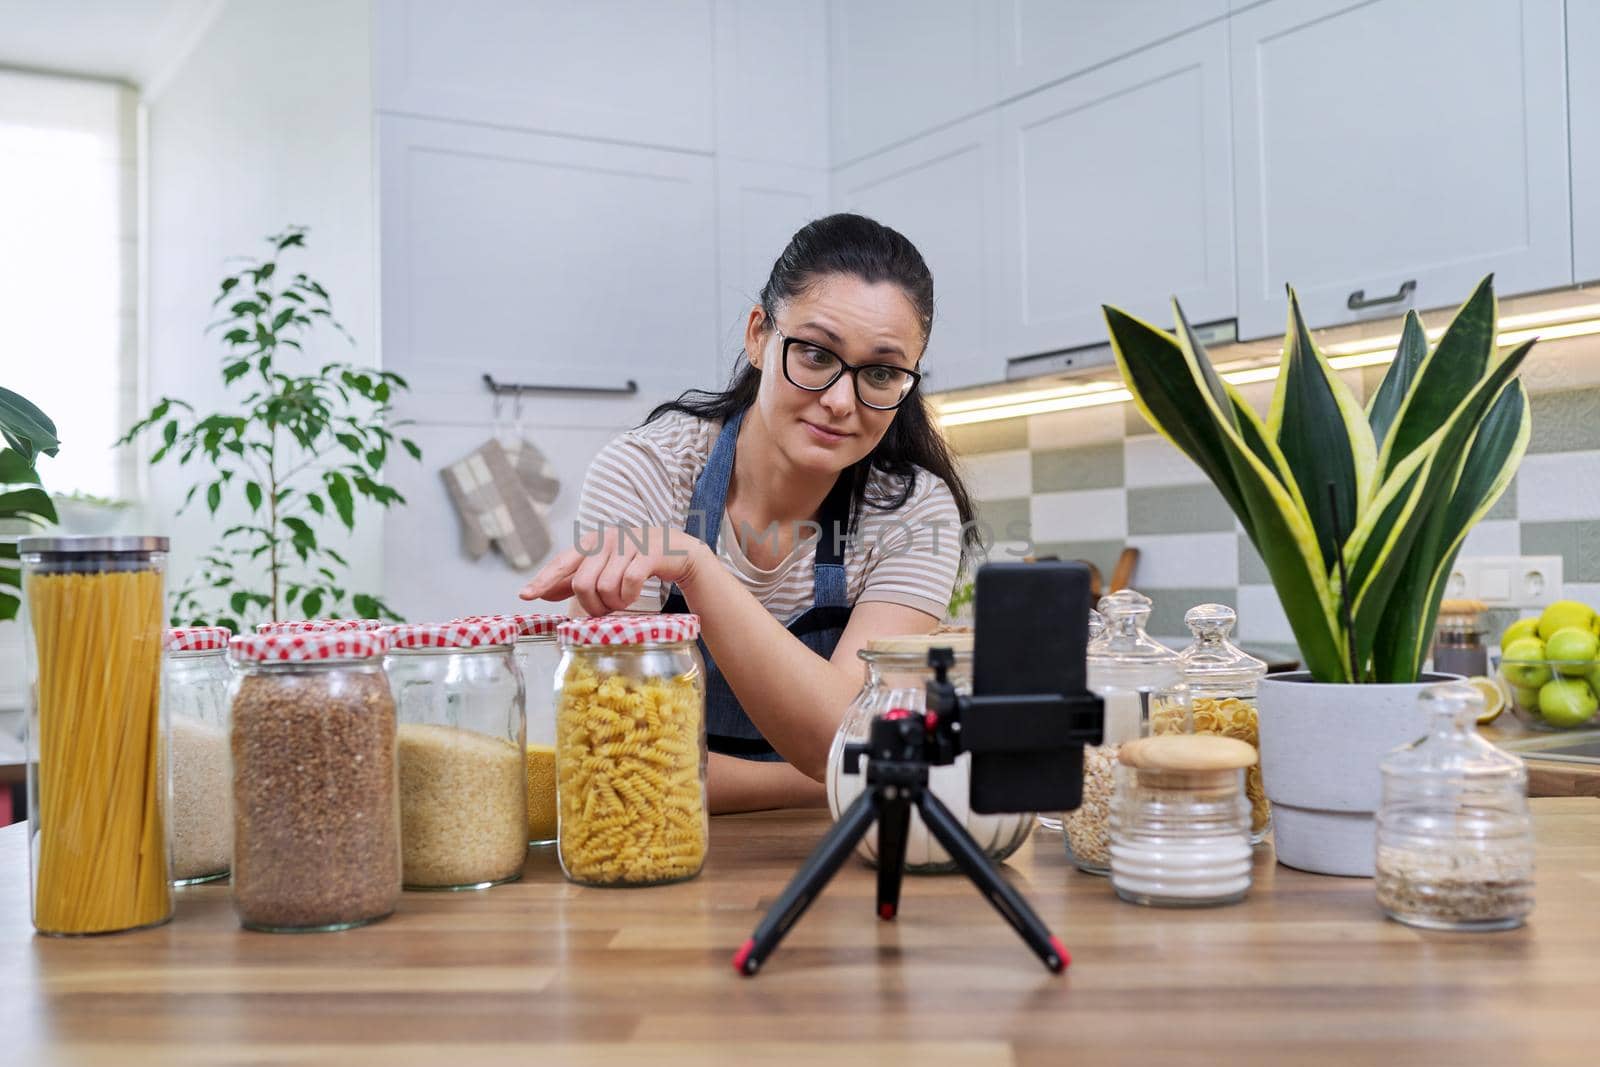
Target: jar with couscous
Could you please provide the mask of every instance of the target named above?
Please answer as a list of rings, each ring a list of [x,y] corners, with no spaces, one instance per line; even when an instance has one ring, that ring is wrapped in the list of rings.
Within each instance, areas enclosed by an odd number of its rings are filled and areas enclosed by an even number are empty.
[[[1194,643],[1180,653],[1179,657],[1192,700],[1191,716],[1193,732],[1218,735],[1243,741],[1259,750],[1257,694],[1260,679],[1266,675],[1267,665],[1234,645],[1229,638],[1236,621],[1236,612],[1224,604],[1200,604],[1187,611],[1184,621],[1194,635]],[[1252,844],[1260,843],[1270,831],[1270,810],[1258,762],[1246,768],[1245,791],[1250,807]]]

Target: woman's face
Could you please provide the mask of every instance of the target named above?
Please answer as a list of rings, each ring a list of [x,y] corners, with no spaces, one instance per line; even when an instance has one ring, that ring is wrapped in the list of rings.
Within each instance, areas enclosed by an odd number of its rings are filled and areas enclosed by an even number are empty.
[[[788,381],[783,370],[783,336],[810,343],[833,353],[849,364],[888,364],[916,371],[924,346],[923,330],[914,306],[899,286],[889,282],[868,283],[850,275],[829,275],[777,309],[776,322],[768,322],[759,308],[753,309],[747,323],[745,350],[762,373],[757,405],[778,449],[799,469],[836,474],[868,455],[883,437],[897,412],[869,408],[857,399],[852,373],[846,372],[823,392],[806,391]]]

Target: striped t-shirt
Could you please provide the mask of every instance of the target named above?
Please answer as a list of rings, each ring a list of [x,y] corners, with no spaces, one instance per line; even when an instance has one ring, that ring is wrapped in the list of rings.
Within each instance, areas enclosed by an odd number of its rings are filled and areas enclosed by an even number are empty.
[[[912,607],[943,619],[960,563],[960,520],[952,494],[944,481],[918,467],[914,485],[904,504],[892,511],[873,506],[872,501],[897,500],[904,487],[900,478],[872,470],[855,535],[843,550],[849,603],[888,602]],[[696,480],[705,467],[722,424],[675,411],[617,437],[602,450],[588,469],[579,506],[578,533],[591,539],[596,525],[684,528]],[[740,549],[732,524],[723,513],[717,547],[718,556],[775,618],[785,622],[812,605],[816,539],[808,534],[775,569],[761,570]],[[634,610],[659,610],[665,598],[661,582],[653,577],[647,581]]]

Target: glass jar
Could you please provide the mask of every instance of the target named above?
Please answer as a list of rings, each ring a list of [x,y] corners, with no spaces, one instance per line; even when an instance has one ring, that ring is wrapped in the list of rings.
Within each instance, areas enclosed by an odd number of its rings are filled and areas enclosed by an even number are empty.
[[[1457,675],[1467,678],[1488,675],[1488,654],[1484,642],[1488,629],[1486,618],[1487,604],[1478,600],[1448,599],[1441,602],[1437,622],[1432,656],[1434,672]]]
[[[401,879],[395,704],[382,666],[388,638],[382,630],[242,635],[230,640],[230,657],[236,671],[232,688],[230,742],[234,815],[232,883],[234,907],[245,928],[269,931],[337,930],[366,924],[392,914],[400,895]]]
[[[1188,696],[1176,653],[1150,638],[1144,628],[1152,607],[1150,599],[1128,588],[1102,597],[1098,609],[1104,619],[1104,631],[1087,646],[1087,687],[1105,701],[1103,745],[1083,747],[1083,802],[1062,820],[1068,858],[1082,871],[1105,876],[1110,872],[1110,812],[1114,790],[1114,769],[1120,745],[1151,733],[1153,721],[1177,732],[1188,728]]]
[[[1195,733],[1212,734],[1244,741],[1259,751],[1259,717],[1257,699],[1260,680],[1267,674],[1267,664],[1238,648],[1228,639],[1236,621],[1236,611],[1224,604],[1201,604],[1190,609],[1183,619],[1196,640],[1180,654],[1181,667],[1190,691],[1192,727]],[[1270,809],[1258,760],[1245,770],[1246,795],[1251,807],[1251,843],[1261,843],[1270,831]],[[1153,733],[1170,732],[1157,722]]]
[[[521,878],[527,847],[524,686],[513,650],[517,627],[507,619],[479,619],[436,625],[402,625],[389,628],[389,651],[384,663],[394,695],[398,724],[399,776],[403,880],[406,889],[479,889]]]
[[[385,623],[376,619],[318,619],[314,620],[281,620],[258,623],[255,631],[260,634],[277,633],[294,633],[332,631],[372,631],[385,628]]]
[[[566,620],[557,627],[562,650],[555,691],[557,727],[558,855],[567,878],[580,884],[599,886],[645,886],[686,880],[700,873],[707,851],[705,682],[703,662],[695,643],[700,633],[699,617],[692,614],[630,614]]]
[[[229,688],[233,677],[226,658],[230,631],[223,627],[187,627],[166,630],[162,696],[169,728],[169,789],[173,883],[180,886],[216,880],[227,876],[231,857],[231,818],[228,737]]]
[[[1179,907],[1216,906],[1243,900],[1251,884],[1250,808],[1244,794],[1243,770],[1257,762],[1256,750],[1243,740],[1205,735],[1159,735],[1131,741],[1120,748],[1111,818],[1110,878],[1118,897],[1140,905]]]
[[[526,729],[526,788],[528,845],[538,847],[554,845],[556,836],[555,733],[555,677],[561,654],[555,629],[567,617],[548,614],[510,614],[472,617],[510,620],[517,628],[515,655],[524,682]]]
[[[1377,818],[1376,890],[1379,904],[1388,916],[1408,925],[1433,929],[1476,931],[1507,929],[1522,925],[1534,904],[1534,839],[1527,799],[1527,773],[1524,763],[1478,736],[1475,723],[1484,706],[1482,695],[1469,684],[1447,683],[1426,688],[1418,699],[1429,720],[1429,733],[1418,741],[1392,751],[1380,764],[1384,790]]]
[[[925,706],[925,684],[934,677],[927,661],[930,647],[950,647],[956,658],[948,676],[959,694],[970,695],[973,640],[971,632],[904,636],[872,639],[857,655],[867,666],[864,685],[845,713],[828,755],[826,782],[829,807],[834,820],[865,790],[865,774],[843,774],[842,769],[845,744],[867,741],[874,717],[897,707],[921,712]],[[987,856],[997,862],[1005,860],[1021,846],[1034,826],[1034,813],[983,815],[970,810],[971,754],[963,753],[950,765],[929,767],[929,788],[961,822]],[[919,813],[912,811],[904,868],[909,873],[953,872],[958,866],[925,827]],[[876,861],[877,829],[875,824],[857,849],[870,864]]]
[[[18,543],[28,678],[27,728],[31,911],[34,927],[44,934],[77,935],[136,929],[168,921],[173,909],[164,770],[165,715],[160,698],[167,538],[139,536],[89,537],[24,537]]]

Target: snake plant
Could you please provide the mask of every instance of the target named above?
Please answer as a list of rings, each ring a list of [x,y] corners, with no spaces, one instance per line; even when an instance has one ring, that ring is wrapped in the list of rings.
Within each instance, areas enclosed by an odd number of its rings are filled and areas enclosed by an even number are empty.
[[[1310,673],[1317,682],[1414,682],[1428,650],[1444,587],[1466,534],[1507,488],[1526,449],[1531,427],[1528,396],[1517,374],[1534,342],[1500,353],[1496,346],[1497,308],[1490,276],[1480,283],[1432,348],[1415,312],[1407,315],[1394,359],[1365,409],[1316,347],[1291,288],[1288,325],[1275,393],[1263,418],[1219,375],[1175,302],[1175,331],[1169,334],[1111,306],[1104,311],[1117,363],[1135,402],[1149,422],[1205,472],[1237,516],[1264,561]]]

